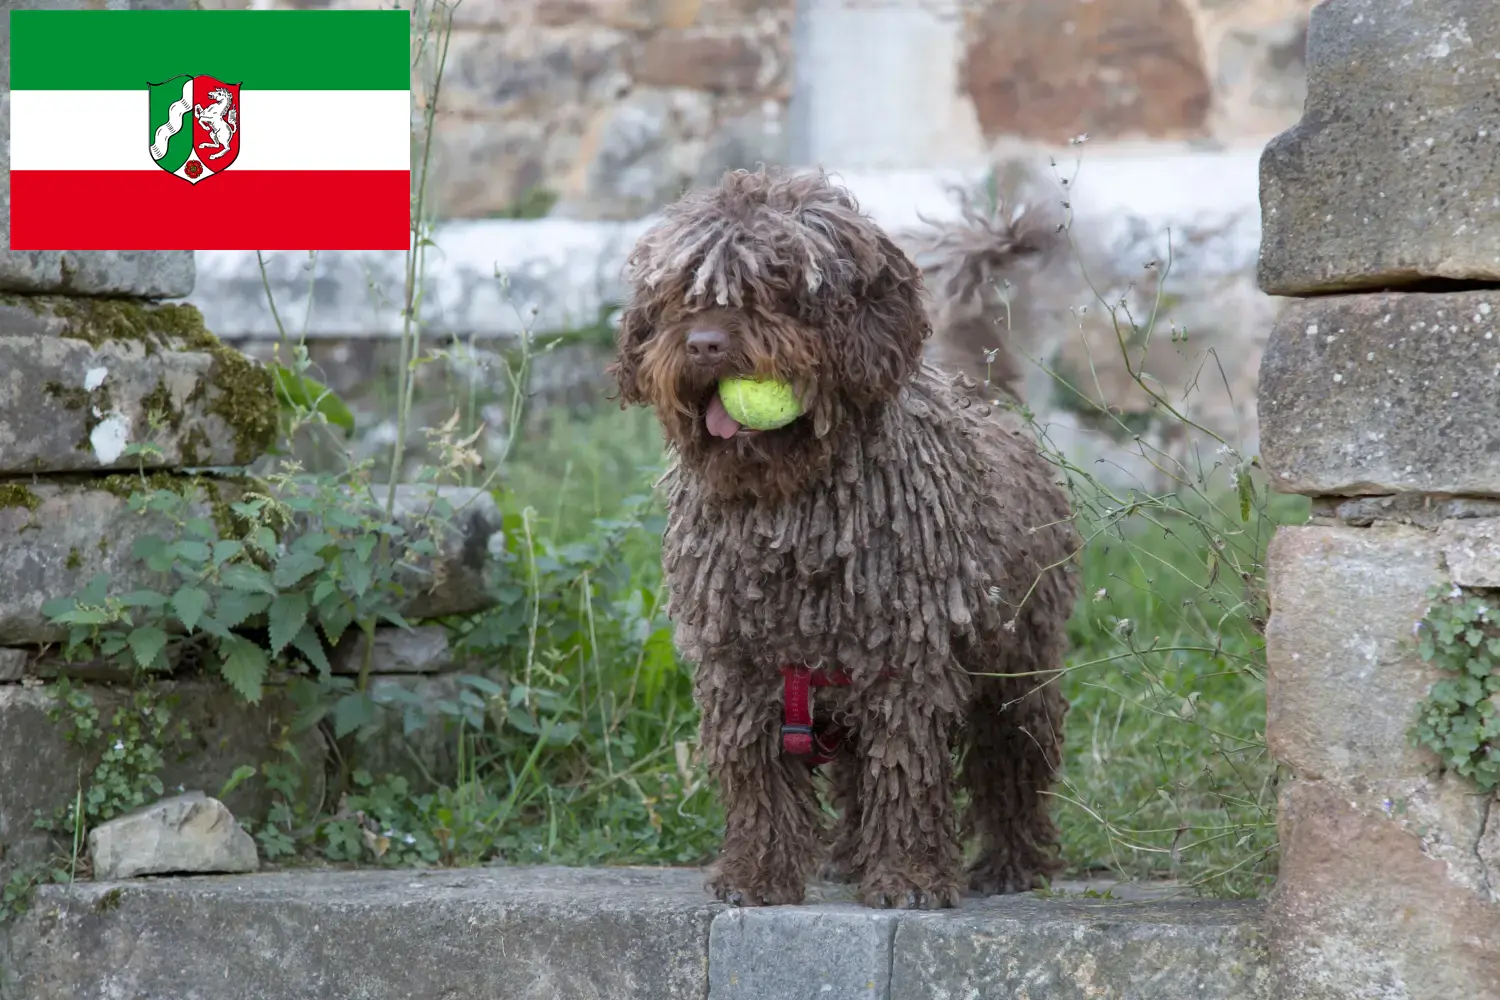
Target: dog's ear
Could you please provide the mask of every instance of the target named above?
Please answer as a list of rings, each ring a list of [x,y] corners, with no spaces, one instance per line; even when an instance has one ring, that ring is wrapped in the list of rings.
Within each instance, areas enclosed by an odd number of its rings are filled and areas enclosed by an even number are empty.
[[[861,406],[893,396],[920,364],[924,341],[931,335],[930,322],[924,304],[924,291],[920,269],[883,234],[879,239],[883,258],[880,267],[854,292],[852,309],[846,313],[845,330],[830,344],[840,386],[851,401]]]
[[[638,372],[644,347],[652,334],[654,325],[650,320],[645,309],[637,304],[632,304],[623,311],[616,334],[616,357],[606,368],[606,373],[614,377],[618,391],[617,398],[623,408],[632,405],[640,405],[646,402],[638,383]]]

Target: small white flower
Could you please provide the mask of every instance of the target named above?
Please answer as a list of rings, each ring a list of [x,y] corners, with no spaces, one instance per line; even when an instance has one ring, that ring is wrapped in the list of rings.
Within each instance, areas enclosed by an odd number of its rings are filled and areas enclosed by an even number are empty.
[[[1094,601],[1100,601],[1106,599],[1108,595],[1106,588],[1100,588],[1094,595]]]

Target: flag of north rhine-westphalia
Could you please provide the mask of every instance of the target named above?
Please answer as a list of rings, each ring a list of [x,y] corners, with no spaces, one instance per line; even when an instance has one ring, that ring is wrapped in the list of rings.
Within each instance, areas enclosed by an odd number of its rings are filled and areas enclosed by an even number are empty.
[[[403,10],[281,11],[17,11],[11,12],[10,248],[15,250],[402,249],[409,243],[411,134],[410,13]]]

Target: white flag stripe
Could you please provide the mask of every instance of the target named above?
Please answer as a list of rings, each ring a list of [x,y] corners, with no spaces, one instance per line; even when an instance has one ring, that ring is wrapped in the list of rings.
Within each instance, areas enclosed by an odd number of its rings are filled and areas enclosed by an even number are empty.
[[[332,91],[245,90],[241,93],[243,136],[232,170],[409,170],[411,149],[410,92],[382,90]],[[162,170],[152,159],[148,92],[144,87],[131,91],[12,91],[10,134],[11,170]]]

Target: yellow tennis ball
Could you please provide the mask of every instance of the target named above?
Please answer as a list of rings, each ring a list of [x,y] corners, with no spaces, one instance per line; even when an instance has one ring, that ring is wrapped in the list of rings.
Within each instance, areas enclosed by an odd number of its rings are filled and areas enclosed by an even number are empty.
[[[803,411],[791,385],[783,381],[736,377],[721,380],[718,387],[720,398],[727,413],[742,426],[756,430],[769,430],[783,427],[799,417]]]

